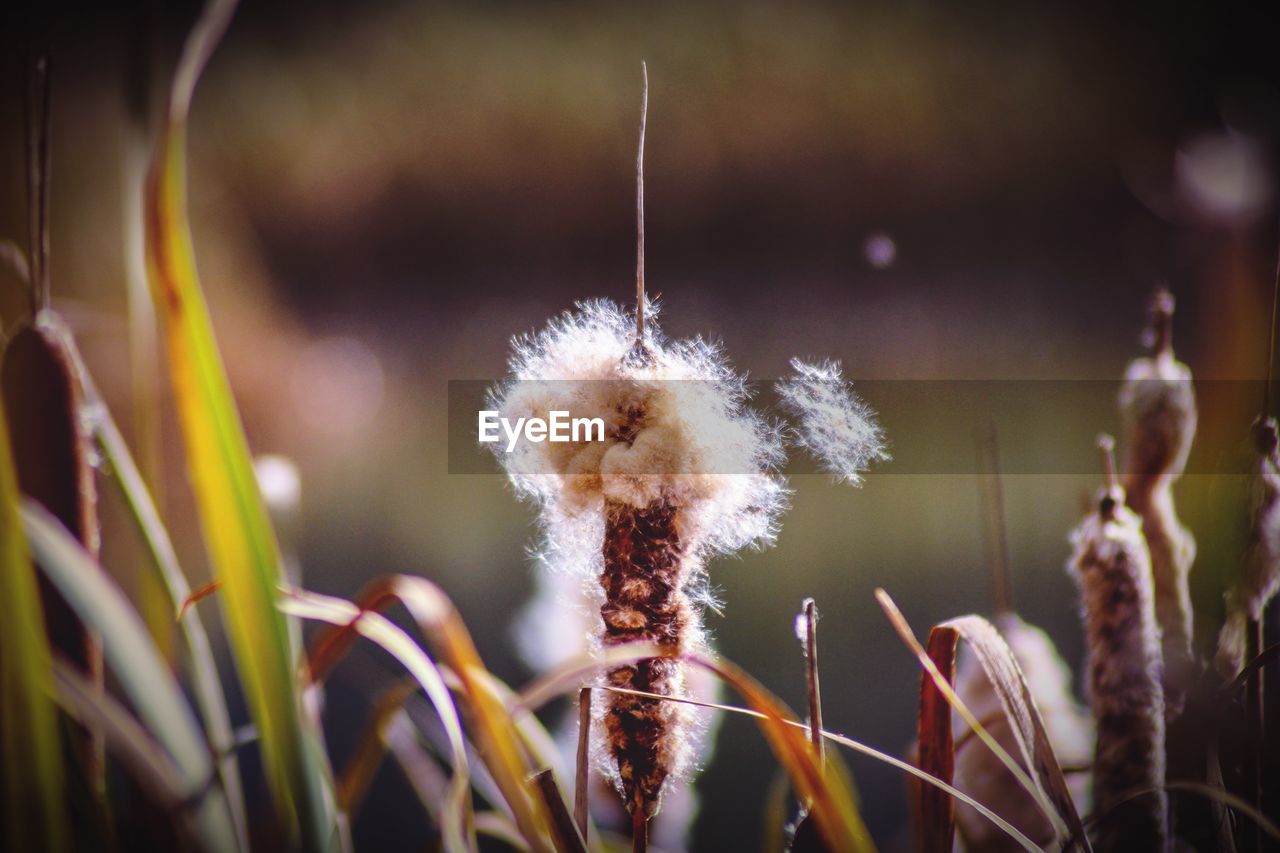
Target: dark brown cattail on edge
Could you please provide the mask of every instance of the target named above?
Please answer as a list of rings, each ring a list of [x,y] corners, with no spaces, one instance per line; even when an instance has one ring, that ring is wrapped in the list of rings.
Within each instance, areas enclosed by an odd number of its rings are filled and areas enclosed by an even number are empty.
[[[1080,588],[1088,651],[1087,684],[1097,731],[1093,773],[1096,846],[1099,851],[1159,851],[1167,848],[1167,797],[1165,793],[1165,719],[1161,672],[1160,632],[1155,617],[1150,558],[1138,516],[1124,505],[1125,494],[1115,482],[1113,462],[1111,476],[1094,512],[1072,533],[1074,551],[1068,567]],[[1103,452],[1111,451],[1108,438]]]
[[[4,351],[0,376],[20,490],[54,514],[91,555],[98,555],[99,539],[94,473],[89,457],[90,441],[82,414],[84,397],[72,365],[70,332],[56,315],[42,310],[34,322],[16,333]],[[96,683],[101,681],[102,664],[100,650],[65,601],[41,575],[41,589],[47,627],[57,649],[86,671]]]
[[[1123,480],[1128,506],[1140,516],[1151,559],[1155,612],[1161,630],[1166,711],[1171,719],[1180,713],[1187,688],[1196,668],[1193,650],[1193,611],[1187,579],[1195,557],[1195,538],[1181,523],[1175,509],[1173,486],[1183,473],[1197,426],[1197,408],[1189,368],[1174,358],[1172,343],[1173,297],[1166,289],[1157,290],[1151,305],[1153,356],[1136,359],[1129,365],[1119,401],[1125,428],[1126,455]]]
[[[1280,452],[1275,418],[1268,418],[1255,426],[1257,461],[1252,521],[1242,569],[1226,594],[1226,622],[1219,635],[1216,664],[1222,676],[1233,679],[1247,661],[1245,652],[1250,625],[1260,621],[1268,604],[1280,589]]]

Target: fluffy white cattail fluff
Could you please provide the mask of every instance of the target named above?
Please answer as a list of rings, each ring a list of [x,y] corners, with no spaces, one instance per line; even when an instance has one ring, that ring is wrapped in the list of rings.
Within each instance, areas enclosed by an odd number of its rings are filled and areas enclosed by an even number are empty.
[[[1125,429],[1126,460],[1123,472],[1127,504],[1142,518],[1142,528],[1151,555],[1156,617],[1162,633],[1166,709],[1171,717],[1180,712],[1187,685],[1194,672],[1193,615],[1188,579],[1195,555],[1195,537],[1178,521],[1172,488],[1184,470],[1196,430],[1197,410],[1190,369],[1173,356],[1171,328],[1174,302],[1167,290],[1157,291],[1151,306],[1154,346],[1151,358],[1138,358],[1130,364],[1118,399]]]
[[[1087,643],[1087,686],[1096,726],[1096,743],[1093,768],[1094,813],[1101,817],[1095,828],[1098,851],[1165,850],[1167,843],[1167,797],[1165,793],[1165,717],[1161,673],[1162,662],[1159,627],[1156,623],[1150,559],[1138,516],[1124,505],[1124,492],[1112,482],[1100,500],[1097,511],[1090,514],[1072,534],[1074,552],[1067,567],[1079,584]],[[1136,790],[1148,792],[1133,798]]]
[[[1086,768],[1092,761],[1095,739],[1091,717],[1071,692],[1072,673],[1045,632],[1010,613],[996,618],[997,627],[1017,659],[1044,722],[1051,746],[1067,773],[1073,797],[1081,814],[1089,811],[1090,790],[1088,772],[1072,772],[1072,768]],[[1040,808],[995,754],[980,743],[959,715],[953,715],[956,750],[954,784],[1002,816],[1035,842],[1048,846],[1056,832]],[[956,670],[956,689],[959,696],[1010,755],[1019,755],[1019,748],[1001,705],[1000,699],[976,656],[962,646]],[[956,802],[956,825],[965,850],[1021,850],[1020,845],[970,806]]]
[[[776,388],[783,405],[798,420],[793,439],[817,458],[824,469],[838,480],[854,485],[859,485],[863,474],[872,462],[889,460],[883,433],[871,408],[854,394],[851,384],[844,378],[839,363],[832,361],[809,363],[794,358],[791,362],[795,375],[777,383]]]
[[[544,332],[515,340],[511,379],[492,391],[489,407],[511,422],[523,416],[549,419],[552,410],[605,421],[604,441],[519,442],[511,452],[496,451],[518,493],[539,505],[544,538],[542,558],[548,568],[599,583],[599,619],[593,643],[606,645],[645,640],[673,653],[701,650],[704,565],[710,556],[772,541],[787,489],[774,472],[783,455],[777,429],[748,408],[745,382],[731,371],[720,348],[702,340],[670,341],[654,329],[637,342],[635,319],[610,302],[590,302],[552,322]],[[597,766],[614,780],[629,812],[644,818],[657,812],[666,782],[689,769],[694,712],[687,705],[595,690]],[[666,695],[684,694],[686,666],[665,657],[611,670],[607,680],[618,687]]]
[[[1226,594],[1227,620],[1219,635],[1215,667],[1227,678],[1233,678],[1245,664],[1246,635],[1250,621],[1260,621],[1268,604],[1280,589],[1280,458],[1277,454],[1277,427],[1275,419],[1270,418],[1256,427],[1259,454],[1255,509],[1242,572]]]

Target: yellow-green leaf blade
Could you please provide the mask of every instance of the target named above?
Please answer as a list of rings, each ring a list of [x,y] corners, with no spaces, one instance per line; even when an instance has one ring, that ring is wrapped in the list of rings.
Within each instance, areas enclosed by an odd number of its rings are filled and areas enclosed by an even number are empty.
[[[0,769],[0,791],[3,797],[4,841],[7,849],[66,849],[68,844],[63,767],[56,708],[53,700],[52,663],[35,574],[18,513],[18,493],[5,416],[0,409],[0,599],[5,605],[6,614],[0,621],[0,751],[5,756]]]
[[[300,827],[302,841],[307,850],[330,846],[335,832],[327,768],[317,761],[300,703],[285,617],[277,607],[277,588],[282,576],[278,546],[253,474],[248,448],[199,282],[186,209],[185,170],[185,120],[195,82],[229,19],[235,4],[226,0],[211,0],[183,50],[170,98],[169,115],[149,177],[146,204],[148,268],[158,312],[164,319],[170,375],[187,453],[187,463],[207,550],[224,594],[224,613],[235,661],[262,744],[264,763],[278,808],[290,827]]]

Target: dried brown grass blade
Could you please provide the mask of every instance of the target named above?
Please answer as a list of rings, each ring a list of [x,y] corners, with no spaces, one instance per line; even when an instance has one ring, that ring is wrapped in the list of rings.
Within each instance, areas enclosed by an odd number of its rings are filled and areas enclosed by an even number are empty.
[[[453,771],[441,823],[447,849],[471,849],[475,848],[470,796],[470,770],[460,721],[447,687],[436,665],[404,631],[380,614],[363,610],[347,600],[298,590],[288,590],[281,602],[281,609],[294,616],[328,623],[340,631],[350,628],[380,646],[404,665],[432,702],[448,735]]]
[[[649,657],[659,656],[658,647],[648,644],[634,643],[607,649],[598,659],[586,658],[568,663],[543,675],[519,693],[519,706],[533,711],[580,684],[583,678],[615,666],[623,665]],[[947,783],[931,776],[910,763],[849,737],[825,730],[821,733],[826,739],[900,770],[920,780],[943,789],[958,800],[967,804],[992,822],[1027,850],[1034,853],[1040,849],[1015,827],[981,803]],[[701,701],[687,697],[661,695],[596,684],[594,689],[624,692],[646,698],[675,702],[747,716],[760,720],[767,719],[767,714],[754,709]],[[790,719],[784,724],[807,734],[811,728],[798,720]]]
[[[375,580],[356,598],[359,611],[349,619],[347,624],[327,633],[314,644],[308,661],[313,677],[321,679],[351,644],[362,620],[397,599],[404,604],[438,657],[446,662],[456,676],[467,708],[472,738],[510,810],[522,836],[533,851],[551,850],[554,836],[551,817],[530,779],[534,772],[522,746],[520,732],[508,711],[492,690],[490,677],[459,614],[443,591],[423,578],[398,575]]]
[[[1245,686],[1252,675],[1271,663],[1275,659],[1280,658],[1280,643],[1275,643],[1263,650],[1245,664],[1237,675],[1226,685],[1221,688],[1221,693],[1225,695],[1233,693]]]
[[[117,758],[147,797],[178,818],[193,845],[199,845],[187,814],[182,814],[189,805],[184,798],[184,779],[168,755],[147,730],[121,703],[109,694],[99,692],[77,667],[64,659],[54,659],[53,671],[55,694],[58,704],[70,717],[86,727],[93,726],[104,732],[109,752]]]
[[[4,352],[0,375],[19,490],[52,513],[94,559],[98,556],[100,539],[94,471],[90,462],[91,438],[81,415],[86,400],[72,358],[71,332],[53,312],[42,309],[31,324],[16,332]],[[89,633],[60,594],[42,575],[39,582],[47,629],[53,646],[84,671],[100,693],[103,689],[103,661],[100,643]],[[92,728],[78,745],[96,796],[106,804],[105,749],[102,733]]]
[[[806,598],[802,605],[802,617],[805,625],[804,648],[806,667],[806,682],[809,717],[811,729],[811,739],[820,761],[825,759],[824,741],[821,735],[823,727],[820,683],[818,663],[817,630],[817,616],[816,603],[813,598]]]
[[[589,757],[591,714],[591,690],[588,686],[579,692],[578,703],[578,720],[579,726],[575,760],[575,791],[574,812],[575,820],[584,839],[588,839],[590,766]]]
[[[563,793],[556,781],[554,771],[548,768],[540,771],[533,776],[533,781],[552,819],[552,825],[554,830],[557,850],[572,853],[586,853],[586,845],[566,805]]]
[[[827,844],[835,850],[873,850],[874,846],[858,811],[847,772],[840,761],[821,762],[807,736],[808,727],[797,719],[794,713],[744,670],[725,660],[692,653],[673,655],[652,644],[637,643],[610,647],[594,659],[579,661],[552,671],[520,693],[520,706],[532,709],[567,691],[580,688],[584,678],[611,668],[647,658],[673,656],[710,672],[735,689],[747,702],[775,756],[786,771],[799,798],[807,807]],[[651,698],[667,699],[661,696],[628,691]],[[692,703],[707,707],[721,707],[710,703]],[[610,689],[604,685],[595,685],[595,689]]]
[[[955,752],[951,707],[934,683],[929,672],[921,672],[918,718],[918,760],[920,769],[949,784],[954,780]],[[925,853],[949,853],[953,849],[956,826],[954,800],[935,786],[921,784],[918,795],[920,844]],[[953,631],[935,629],[930,633],[927,654],[949,683],[954,683],[955,669],[956,636]]]
[[[55,315],[43,311],[33,323],[16,332],[5,350],[0,375],[19,490],[51,512],[94,557],[98,554],[99,536],[94,475],[89,459],[89,438],[80,414],[85,400],[70,355],[70,332]],[[97,680],[101,671],[100,655],[69,608],[42,579],[41,585],[48,629],[59,649]]]
[[[406,679],[382,693],[375,705],[372,717],[359,740],[355,753],[337,779],[336,792],[339,807],[344,813],[351,815],[358,811],[370,784],[388,748],[388,729],[391,723],[402,711],[405,704],[418,690],[418,683],[412,679]]]
[[[934,632],[943,632],[937,643],[956,642],[962,637],[969,643],[998,695],[1007,720],[1018,744],[1022,762],[1015,761],[986,730],[959,698],[928,653],[920,645],[903,616],[886,592],[877,589],[877,599],[896,630],[921,663],[936,689],[1015,776],[1050,819],[1060,839],[1090,850],[1083,825],[1067,787],[1065,778],[1020,667],[998,631],[986,620],[976,616],[964,616],[935,626]],[[1028,775],[1023,765],[1034,770],[1034,777]]]

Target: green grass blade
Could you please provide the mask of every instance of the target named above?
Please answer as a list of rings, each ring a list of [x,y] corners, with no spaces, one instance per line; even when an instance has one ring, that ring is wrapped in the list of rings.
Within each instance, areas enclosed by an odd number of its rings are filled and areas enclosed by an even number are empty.
[[[96,728],[104,733],[108,753],[121,762],[144,793],[156,804],[176,814],[186,807],[182,799],[185,784],[181,774],[167,754],[123,705],[108,693],[100,692],[70,661],[54,659],[54,679],[58,703],[69,716],[83,726]],[[183,826],[192,840],[196,837],[190,826]]]
[[[16,479],[4,412],[0,409],[0,601],[4,602],[5,614],[0,620],[0,750],[4,757],[0,764],[0,792],[4,821],[3,838],[6,849],[66,849],[68,845],[66,799],[57,713],[53,698],[52,663],[35,574],[21,526]]]
[[[235,2],[212,0],[194,27],[178,67],[170,97],[169,114],[150,173],[147,196],[148,266],[158,313],[164,318],[170,376],[186,447],[188,467],[210,560],[223,589],[224,615],[238,672],[260,737],[267,774],[281,818],[309,851],[333,845],[337,830],[331,780],[315,748],[315,738],[302,712],[286,621],[277,606],[277,587],[283,578],[277,542],[255,479],[247,444],[216,343],[198,278],[186,209],[185,138],[186,117],[196,80],[231,16]]]
[[[197,834],[209,850],[235,850],[238,839],[223,792],[213,781],[214,766],[203,733],[177,682],[157,650],[144,624],[121,590],[53,516],[33,501],[24,501],[21,512],[26,537],[41,569],[88,628],[101,636],[105,660],[148,731],[161,744],[183,776],[183,798],[195,803]]]
[[[380,646],[400,662],[421,687],[436,709],[448,737],[453,773],[443,808],[442,831],[445,848],[453,851],[476,848],[470,798],[470,771],[462,725],[452,698],[438,667],[406,633],[388,619],[375,612],[362,610],[347,600],[294,589],[281,604],[287,612],[305,619],[320,621],[339,627],[353,626],[358,633]]]
[[[191,596],[191,588],[180,566],[175,549],[149,491],[125,441],[104,402],[77,349],[73,345],[70,355],[84,391],[90,424],[98,445],[152,559],[158,584],[167,596],[170,619]],[[247,819],[232,726],[208,635],[196,609],[190,608],[178,621],[187,652],[186,659],[194,695],[212,747],[218,756],[218,772],[235,823],[241,850],[248,851]]]

